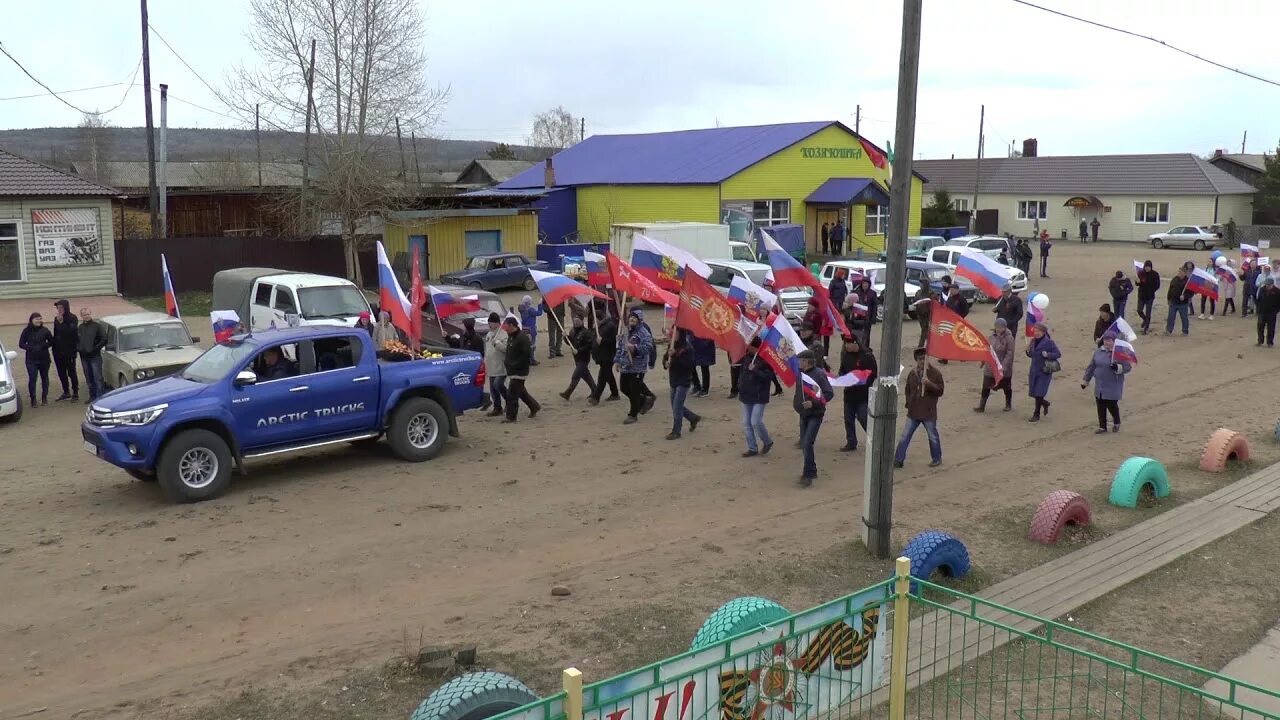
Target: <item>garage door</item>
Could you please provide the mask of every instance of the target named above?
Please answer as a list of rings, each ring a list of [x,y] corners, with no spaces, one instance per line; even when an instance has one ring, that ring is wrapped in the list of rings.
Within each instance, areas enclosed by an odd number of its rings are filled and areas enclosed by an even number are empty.
[[[482,231],[465,231],[465,254],[469,258],[479,255],[493,254],[501,252],[501,230],[486,230]]]

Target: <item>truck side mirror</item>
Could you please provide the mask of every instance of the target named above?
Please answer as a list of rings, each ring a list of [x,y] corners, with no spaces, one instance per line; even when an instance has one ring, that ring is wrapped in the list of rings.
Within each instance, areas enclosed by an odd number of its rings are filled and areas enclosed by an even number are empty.
[[[237,386],[243,386],[256,384],[257,380],[256,373],[250,370],[243,370],[238,372],[233,383]]]
[[[10,350],[5,352],[6,359],[10,362],[16,361],[18,355],[16,351]]]

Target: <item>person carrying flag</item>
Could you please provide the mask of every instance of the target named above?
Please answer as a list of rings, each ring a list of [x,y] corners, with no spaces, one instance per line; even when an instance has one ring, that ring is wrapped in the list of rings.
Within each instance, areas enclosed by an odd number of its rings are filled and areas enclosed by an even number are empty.
[[[973,408],[974,412],[983,413],[992,391],[997,388],[1003,391],[1005,398],[1004,412],[1012,411],[1012,390],[1011,383],[1015,354],[1014,339],[1006,321],[997,317],[992,334],[989,337],[992,354],[999,360],[1002,376],[999,382],[995,382],[995,370],[990,363],[983,363],[983,380],[979,405]]]
[[[819,430],[825,417],[826,405],[834,396],[828,377],[816,364],[817,358],[812,350],[805,350],[797,354],[800,376],[796,382],[793,406],[800,418],[803,465],[799,483],[803,487],[810,487],[817,476],[817,470],[814,448]]]
[[[816,334],[814,325],[806,319],[799,327],[798,334],[800,338],[804,343],[806,348],[813,352],[817,366],[822,369],[826,369],[826,353],[823,342],[826,338],[820,340]]]
[[[710,367],[716,364],[716,347],[713,340],[693,336],[691,342],[693,353],[693,359],[696,371],[693,380],[692,387],[698,397],[707,397],[710,389]]]
[[[1037,323],[1033,328],[1033,337],[1026,350],[1027,356],[1031,359],[1029,373],[1028,392],[1035,402],[1035,409],[1029,422],[1036,422],[1040,421],[1042,410],[1045,417],[1049,414],[1050,403],[1047,399],[1053,374],[1060,370],[1061,351],[1051,337],[1047,326],[1043,323]]]
[[[818,297],[810,297],[809,305],[802,319],[802,328],[807,324],[812,332],[822,339],[819,341],[823,349],[820,357],[824,357],[829,350],[830,338],[832,334],[832,325],[827,318],[826,311]],[[811,343],[802,333],[801,337],[805,339],[806,343]]]
[[[1167,293],[1169,308],[1166,324],[1166,335],[1173,335],[1175,317],[1180,318],[1181,322],[1182,334],[1185,336],[1189,335],[1189,318],[1193,293],[1187,290],[1188,276],[1188,271],[1185,265],[1178,269],[1175,277],[1171,279]]]
[[[617,380],[613,372],[613,363],[617,347],[618,325],[610,306],[606,305],[603,317],[598,319],[598,332],[599,338],[594,347],[592,357],[598,368],[594,391],[588,400],[588,405],[598,405],[606,387],[611,391],[606,401],[618,401],[620,397]]]
[[[913,355],[916,365],[908,375],[904,392],[907,418],[902,437],[895,450],[894,468],[903,468],[910,443],[917,429],[923,425],[929,442],[931,461],[928,467],[936,467],[942,465],[942,448],[937,425],[937,411],[938,401],[945,391],[944,379],[940,371],[929,363],[926,348],[919,347],[914,350]]]
[[[1117,315],[1113,313],[1110,305],[1104,303],[1099,308],[1099,313],[1098,317],[1095,321],[1095,327],[1093,333],[1093,337],[1096,347],[1101,347],[1103,335],[1115,324]]]
[[[517,421],[520,402],[524,402],[529,409],[529,418],[533,419],[541,409],[540,405],[529,393],[526,386],[533,360],[533,342],[529,335],[521,331],[519,320],[513,315],[509,315],[504,319],[503,328],[509,338],[504,363],[508,385],[506,403],[506,416],[501,422],[512,423]]]
[[[1126,361],[1117,361],[1114,355],[1116,334],[1112,332],[1104,333],[1102,346],[1096,350],[1084,374],[1080,389],[1086,389],[1091,379],[1095,383],[1095,397],[1099,427],[1094,434],[1104,434],[1108,432],[1106,415],[1110,414],[1112,425],[1110,432],[1120,432],[1120,419],[1119,402],[1123,396],[1124,375],[1132,370],[1132,365]]]
[[[690,432],[694,432],[702,417],[686,408],[685,403],[694,379],[694,349],[692,343],[693,333],[686,328],[677,328],[676,334],[663,358],[663,366],[668,370],[673,421],[672,430],[664,439],[673,440],[681,438],[683,421],[688,419]]]
[[[630,311],[627,316],[627,324],[628,328],[624,337],[620,334],[614,357],[615,372],[620,376],[620,390],[630,401],[628,414],[623,424],[632,424],[638,421],[638,415],[647,412],[653,405],[653,396],[647,393],[643,377],[650,367],[650,360],[655,350],[653,337],[643,319],[642,309],[637,308]]]
[[[1247,260],[1241,264],[1241,282],[1242,286],[1241,309],[1241,318],[1247,317],[1251,314],[1252,302],[1256,296],[1257,282],[1259,274],[1254,262]]]
[[[828,288],[828,293],[832,303],[835,307],[839,308],[843,307],[844,301],[850,290],[847,280],[847,271],[843,268],[838,268],[835,272],[835,276],[832,280]]]
[[[1018,328],[1024,313],[1023,301],[1020,296],[1014,293],[1011,283],[1005,283],[1002,289],[1002,295],[995,304],[993,311],[999,318],[1003,318],[1006,322],[1007,327]]]
[[[852,452],[858,448],[856,425],[860,423],[866,433],[869,401],[869,386],[875,381],[878,374],[878,367],[874,354],[863,348],[860,338],[854,333],[843,337],[843,349],[839,365],[839,376],[858,370],[869,371],[870,375],[864,384],[845,387],[843,391],[843,418],[846,437],[846,444],[839,449],[843,452]]]
[[[1123,271],[1116,271],[1115,274],[1108,284],[1108,290],[1111,297],[1115,315],[1123,319],[1128,299],[1134,288],[1132,281],[1124,275]]]
[[[923,347],[927,344],[930,322],[932,303],[934,299],[934,291],[926,284],[922,284],[914,297],[911,308],[920,327],[920,338],[917,347]]]
[[[767,455],[774,444],[764,423],[764,415],[770,397],[769,390],[772,380],[776,379],[772,367],[759,355],[762,342],[758,335],[751,340],[747,354],[742,357],[738,381],[738,398],[742,406],[742,422],[747,448],[742,457],[754,457],[758,455]]]
[[[1228,259],[1223,263],[1219,264],[1216,270],[1216,274],[1220,281],[1221,295],[1223,302],[1223,318],[1228,314],[1236,312],[1236,286],[1239,276],[1232,261]]]
[[[535,304],[530,295],[523,295],[518,307],[520,325],[529,337],[531,352],[529,364],[534,367],[539,364],[533,354],[536,349],[538,331],[537,326],[537,318],[544,314],[542,303]]]
[[[1137,282],[1138,302],[1137,313],[1142,320],[1141,331],[1144,335],[1148,333],[1152,317],[1156,293],[1160,287],[1160,274],[1154,270],[1152,262],[1148,260],[1143,263],[1142,268],[1137,274]]]
[[[572,328],[569,332],[567,339],[574,362],[574,368],[568,388],[559,395],[566,401],[570,399],[573,392],[580,381],[585,382],[590,391],[592,397],[596,396],[597,389],[589,368],[595,341],[593,333],[585,327],[585,317],[579,312],[575,312],[572,317]]]
[[[1275,334],[1278,314],[1280,314],[1280,289],[1276,286],[1274,277],[1267,277],[1258,295],[1257,302],[1257,346],[1262,347],[1264,340],[1264,334],[1267,347],[1274,347]]]
[[[1199,305],[1200,307],[1200,313],[1197,319],[1204,320],[1213,320],[1216,313],[1217,302],[1216,298],[1201,294]],[[1216,269],[1215,262],[1211,259],[1207,263],[1204,269],[1212,276],[1216,276]],[[1208,314],[1204,313],[1208,304]]]

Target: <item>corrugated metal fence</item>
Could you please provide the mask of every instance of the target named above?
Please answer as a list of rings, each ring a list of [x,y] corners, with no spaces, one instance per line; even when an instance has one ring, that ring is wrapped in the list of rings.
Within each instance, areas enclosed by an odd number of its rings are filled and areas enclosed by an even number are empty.
[[[269,267],[344,277],[346,273],[341,238],[334,236],[296,238],[274,237],[214,237],[118,239],[115,245],[116,269],[120,294],[127,296],[163,295],[161,253],[166,257],[176,292],[211,291],[213,274],[221,270],[240,267]],[[363,277],[376,285],[376,259],[372,242],[362,242],[360,256]]]

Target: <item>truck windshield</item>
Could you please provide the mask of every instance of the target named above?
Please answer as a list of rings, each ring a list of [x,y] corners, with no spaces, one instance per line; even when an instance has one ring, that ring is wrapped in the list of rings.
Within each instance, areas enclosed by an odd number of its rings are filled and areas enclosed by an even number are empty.
[[[307,320],[341,318],[353,318],[364,312],[370,312],[369,305],[362,293],[352,285],[339,285],[303,288],[297,291],[302,317]]]
[[[243,343],[228,343],[216,345],[201,355],[180,373],[181,378],[204,384],[210,384],[219,381],[227,376],[233,368],[249,357],[257,350],[256,346]]]
[[[192,344],[190,337],[184,325],[178,322],[148,325],[118,328],[117,352],[124,352],[170,346],[184,346]]]

